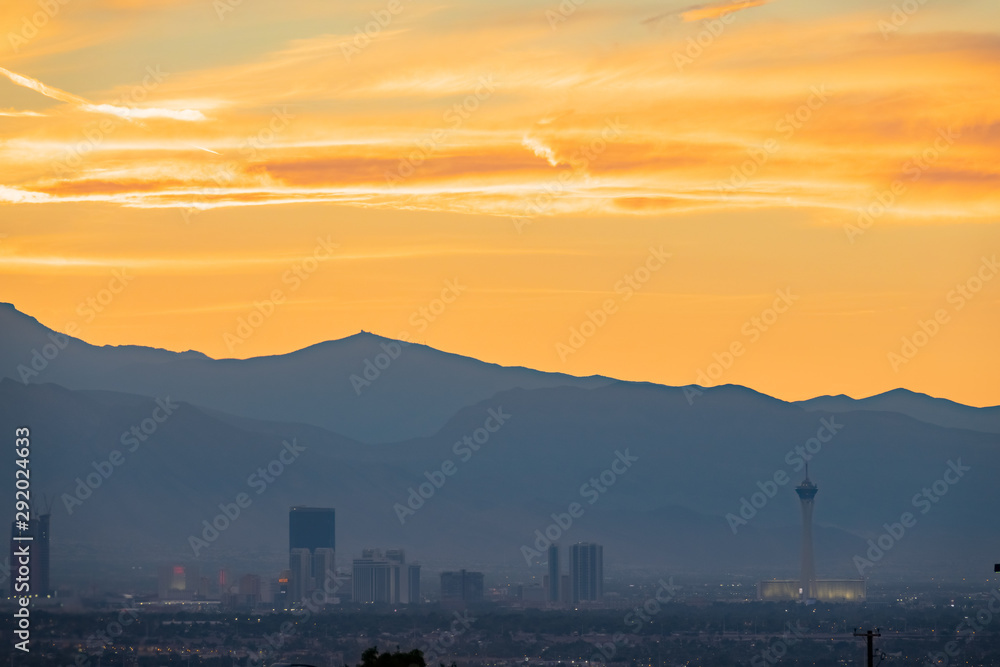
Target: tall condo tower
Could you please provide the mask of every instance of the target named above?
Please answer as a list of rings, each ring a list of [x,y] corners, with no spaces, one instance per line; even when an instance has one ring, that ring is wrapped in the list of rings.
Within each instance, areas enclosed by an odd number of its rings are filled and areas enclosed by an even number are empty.
[[[603,549],[602,545],[591,543],[578,543],[571,546],[569,564],[571,584],[571,599],[574,604],[583,601],[599,601],[603,599]]]
[[[290,574],[289,591],[291,604],[298,604],[307,598],[315,591],[320,591],[329,596],[334,589],[335,547],[335,509],[297,506],[292,506],[289,512],[289,564]]]
[[[551,545],[548,549],[548,586],[547,597],[550,602],[559,602],[560,598],[559,588],[560,582],[559,553],[559,549],[557,545]]]
[[[802,514],[801,576],[800,600],[816,600],[816,579],[814,563],[812,532],[812,522],[814,499],[819,488],[810,481],[808,474],[808,465],[806,463],[805,478],[796,489],[801,504]]]

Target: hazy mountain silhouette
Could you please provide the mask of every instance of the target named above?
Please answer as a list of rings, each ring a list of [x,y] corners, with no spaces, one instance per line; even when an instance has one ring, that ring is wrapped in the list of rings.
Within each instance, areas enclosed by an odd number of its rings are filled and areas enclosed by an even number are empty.
[[[943,575],[974,572],[995,557],[1000,517],[973,508],[996,506],[1000,493],[994,479],[1000,458],[994,435],[932,426],[897,414],[860,411],[828,417],[737,387],[708,389],[690,405],[681,390],[624,382],[592,389],[565,387],[507,391],[460,410],[435,435],[389,444],[365,445],[312,425],[266,422],[221,414],[182,402],[134,452],[127,451],[121,435],[156,414],[155,399],[105,391],[71,391],[52,384],[28,385],[6,379],[0,382],[0,424],[10,433],[15,425],[31,425],[33,489],[53,499],[53,553],[60,563],[83,567],[89,559],[120,566],[196,560],[189,540],[243,492],[252,502],[196,559],[201,562],[257,570],[281,567],[287,556],[287,509],[295,503],[338,507],[338,554],[343,564],[367,545],[399,545],[426,562],[461,564],[506,564],[538,575],[541,565],[528,565],[521,552],[576,501],[583,509],[559,542],[601,541],[608,565],[655,568],[665,572],[756,572],[789,575],[797,570],[799,509],[793,488],[802,477],[785,458],[815,434],[824,418],[839,431],[812,458],[811,477],[820,487],[816,508],[818,569],[825,576],[856,575],[851,558],[908,510],[918,522],[867,574],[886,576],[904,569]],[[923,516],[910,500],[958,460],[971,469]],[[726,518],[779,471],[786,471],[789,482],[772,487],[773,497],[734,535]],[[303,450],[259,494],[248,478],[278,457],[288,441]],[[634,460],[605,492],[582,495],[580,487],[610,468],[620,453]],[[79,504],[72,502],[81,481],[102,469],[114,449],[125,459]],[[456,445],[485,425],[491,409],[505,420],[475,451]],[[413,514],[398,514],[413,490],[433,478],[441,485]],[[13,476],[13,460],[0,459],[0,475]],[[451,459],[454,475],[437,474]]]
[[[612,381],[601,377],[582,378],[486,363],[416,344],[406,345],[365,332],[340,340],[321,343],[288,354],[243,360],[231,359],[215,360],[197,352],[176,353],[160,349],[135,346],[93,346],[81,340],[60,335],[7,304],[0,304],[0,375],[31,383],[52,382],[73,389],[102,389],[151,396],[166,396],[237,415],[318,425],[365,442],[384,442],[433,433],[459,408],[488,398],[497,392],[515,387],[530,388],[565,385],[594,387]],[[384,348],[399,354],[392,360]]]
[[[844,395],[818,397],[797,403],[809,410],[832,412],[839,412],[861,410],[895,412],[908,415],[918,420],[943,426],[961,428],[992,433],[1000,433],[1000,406],[977,408],[964,405],[945,399],[933,397],[905,389],[900,388],[861,399],[853,399]]]
[[[196,351],[177,352],[138,346],[97,346],[57,333],[10,305],[0,303],[0,375],[31,383],[52,382],[73,389],[102,389],[155,397],[165,395],[233,415],[317,425],[363,442],[391,442],[435,433],[460,408],[482,401],[503,390],[568,386],[593,388],[609,384],[615,380],[596,376],[583,378],[516,367],[505,367],[415,344],[400,348],[400,354],[383,370],[366,366],[389,359],[385,347],[393,348],[396,341],[365,333],[317,344],[288,354],[247,359],[212,359]],[[846,396],[825,396],[798,403],[805,409],[832,412],[870,410],[900,413],[930,424],[1000,433],[1000,407],[976,408],[900,389],[857,401]],[[352,383],[352,376],[370,384]],[[43,353],[55,353],[53,360],[46,359]]]

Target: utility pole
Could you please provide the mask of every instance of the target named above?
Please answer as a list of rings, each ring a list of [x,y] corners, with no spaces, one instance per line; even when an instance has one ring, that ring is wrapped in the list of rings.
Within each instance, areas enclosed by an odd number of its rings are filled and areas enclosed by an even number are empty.
[[[874,667],[873,662],[874,657],[873,646],[873,638],[882,636],[881,635],[876,627],[874,631],[869,630],[865,633],[859,633],[856,627],[853,633],[854,637],[866,637],[867,641],[867,667]]]

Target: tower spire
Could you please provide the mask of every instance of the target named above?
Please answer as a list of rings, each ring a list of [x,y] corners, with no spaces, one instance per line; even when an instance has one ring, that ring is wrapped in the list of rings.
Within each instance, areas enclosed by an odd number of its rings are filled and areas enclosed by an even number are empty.
[[[795,490],[800,499],[802,514],[801,579],[801,601],[815,600],[816,594],[816,582],[813,551],[812,534],[812,519],[814,499],[818,489],[815,484],[810,481],[808,474],[808,465],[806,463],[805,478]]]

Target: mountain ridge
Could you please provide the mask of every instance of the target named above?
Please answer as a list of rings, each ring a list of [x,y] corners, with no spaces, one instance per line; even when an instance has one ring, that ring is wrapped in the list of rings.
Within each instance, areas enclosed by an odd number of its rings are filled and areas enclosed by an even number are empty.
[[[193,349],[182,352],[136,345],[96,346],[48,327],[10,303],[0,303],[0,330],[5,334],[0,349],[0,375],[30,382],[52,382],[74,389],[103,389],[150,396],[169,394],[226,413],[317,425],[368,443],[391,442],[436,432],[456,410],[511,387],[570,386],[596,387],[614,383],[646,384],[670,389],[670,385],[629,381],[597,375],[577,376],[487,362],[417,343],[406,343],[364,330],[341,339],[322,341],[287,353],[246,358],[213,358]],[[928,423],[1000,433],[1000,407],[979,408],[899,388],[861,399],[840,395],[792,401],[770,397],[809,410],[840,412],[861,409],[902,413]],[[690,384],[687,389],[693,403],[708,388]],[[736,388],[769,396],[752,388],[727,384],[714,388]],[[56,354],[51,360],[37,352],[42,349]],[[272,383],[274,391],[252,390]],[[390,359],[384,348],[399,352]],[[385,368],[374,367],[376,358]]]

